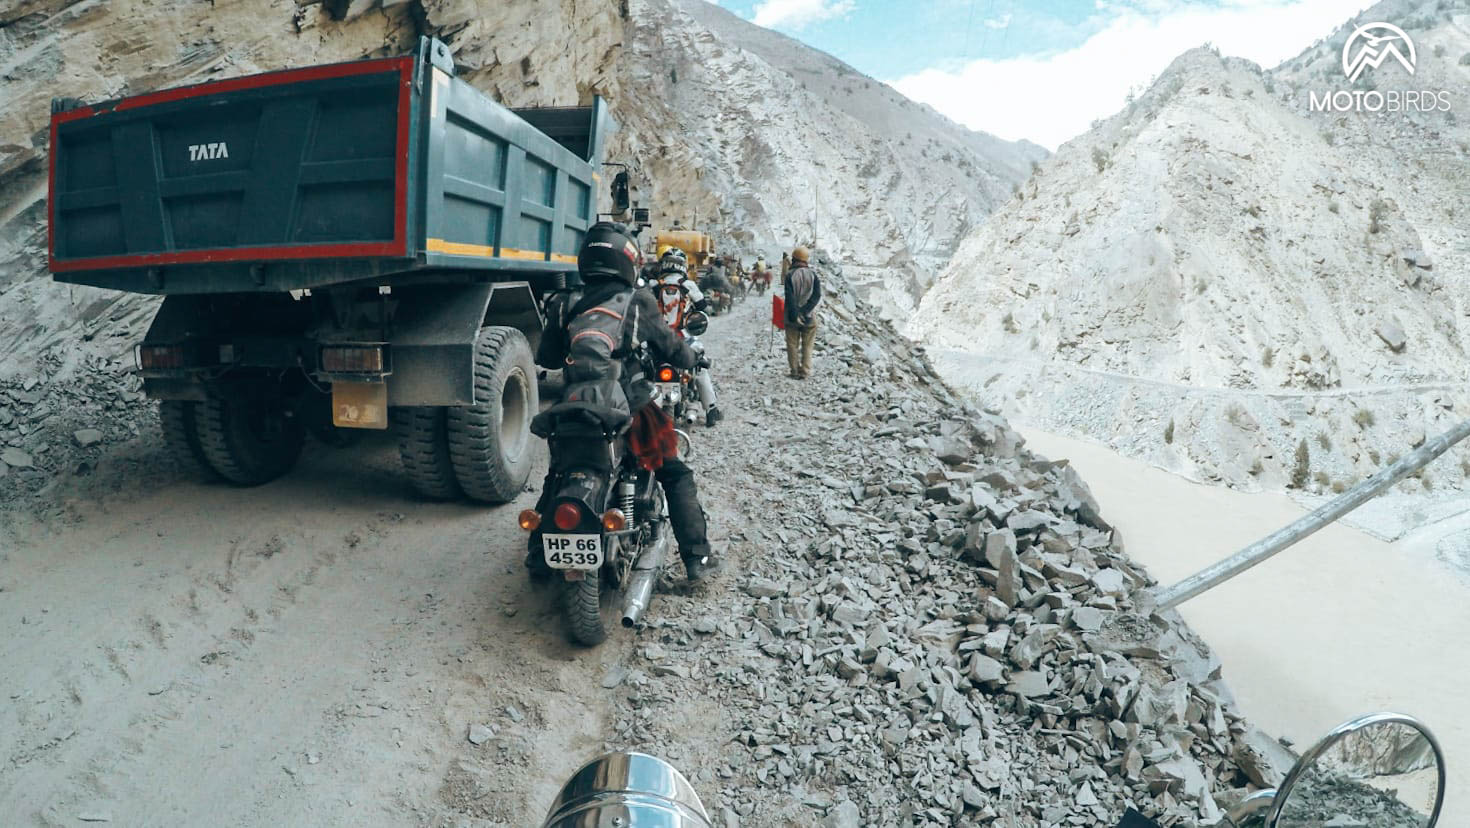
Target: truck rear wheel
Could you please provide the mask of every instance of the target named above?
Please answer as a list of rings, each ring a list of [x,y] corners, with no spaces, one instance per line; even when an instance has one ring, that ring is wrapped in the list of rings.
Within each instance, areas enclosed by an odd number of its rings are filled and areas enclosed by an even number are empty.
[[[539,397],[534,364],[529,346],[523,334],[515,328],[492,326],[482,329],[476,346],[474,376],[474,406],[449,408],[447,419],[450,457],[459,486],[470,499],[490,503],[505,503],[520,495],[530,473],[532,455],[529,425],[539,408]]]
[[[287,415],[279,400],[268,396],[244,396],[231,399],[213,398],[194,406],[194,429],[204,459],[218,475],[231,483],[242,486],[255,486],[271,481],[291,469],[297,461],[303,446],[304,432],[298,420]]]
[[[450,458],[445,409],[441,407],[395,407],[391,411],[392,424],[398,440],[402,465],[415,491],[426,499],[447,500],[458,498],[461,494]]]
[[[181,472],[192,477],[206,477],[213,480],[217,476],[205,457],[199,442],[195,424],[195,402],[180,400],[160,400],[158,406],[160,425],[165,447],[171,460]]]

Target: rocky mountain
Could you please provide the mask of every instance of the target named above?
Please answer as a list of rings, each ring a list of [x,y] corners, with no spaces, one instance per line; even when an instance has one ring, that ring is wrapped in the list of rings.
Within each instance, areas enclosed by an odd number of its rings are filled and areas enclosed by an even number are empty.
[[[631,97],[619,111],[650,189],[644,196],[662,220],[696,221],[737,242],[744,252],[776,255],[796,241],[815,239],[844,262],[851,276],[882,309],[904,316],[964,235],[1005,199],[1046,151],[1034,144],[1007,142],[963,128],[830,56],[745,21],[704,0],[634,0],[625,85]]]
[[[1462,389],[1468,360],[1461,283],[1467,236],[1462,218],[1469,151],[1450,112],[1406,116],[1308,113],[1309,92],[1345,85],[1339,58],[1351,25],[1273,73],[1199,48],[1181,56],[1137,101],[1060,149],[1006,206],[968,238],[910,323],[909,332],[944,352],[937,358],[948,375],[1039,426],[1100,439],[1180,473],[1247,486],[1341,489],[1460,415],[1470,414]],[[1470,106],[1470,68],[1457,57],[1470,49],[1466,19],[1440,3],[1371,8],[1361,20],[1399,19],[1421,45],[1415,88],[1444,88],[1459,106]],[[1442,461],[1448,471],[1405,487],[1460,484],[1462,470]],[[1375,78],[1384,87],[1397,82],[1386,65]]]

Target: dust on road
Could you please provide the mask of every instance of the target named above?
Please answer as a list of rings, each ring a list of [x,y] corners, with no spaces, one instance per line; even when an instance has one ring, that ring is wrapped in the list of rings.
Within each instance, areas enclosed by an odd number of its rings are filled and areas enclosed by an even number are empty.
[[[513,517],[535,494],[495,509],[418,502],[409,494],[388,435],[376,435],[364,446],[342,452],[318,447],[286,478],[253,490],[190,482],[162,469],[163,456],[148,435],[113,464],[127,485],[106,473],[67,482],[48,504],[0,513],[0,698],[0,824],[74,825],[80,817],[106,817],[121,825],[281,825],[470,823],[523,825],[541,818],[561,779],[601,748],[609,708],[598,680],[629,646],[625,637],[590,652],[567,645],[549,590],[528,590],[520,560],[525,543]],[[470,724],[488,725],[495,735],[477,748],[465,739]]]

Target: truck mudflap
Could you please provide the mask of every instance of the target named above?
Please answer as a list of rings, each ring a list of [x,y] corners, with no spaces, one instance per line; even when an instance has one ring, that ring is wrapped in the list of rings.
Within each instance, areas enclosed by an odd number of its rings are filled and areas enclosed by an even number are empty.
[[[521,330],[535,351],[543,325],[533,291],[527,282],[454,285],[429,285],[393,290],[398,307],[389,346],[393,354],[394,374],[387,379],[389,406],[466,406],[474,404],[474,349],[482,326],[501,325]]]

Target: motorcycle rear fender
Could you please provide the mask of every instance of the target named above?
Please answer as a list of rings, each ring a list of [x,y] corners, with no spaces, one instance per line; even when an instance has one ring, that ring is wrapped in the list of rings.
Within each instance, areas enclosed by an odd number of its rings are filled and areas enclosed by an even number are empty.
[[[547,514],[543,516],[552,532],[557,532],[552,521],[557,507],[564,502],[573,502],[582,509],[585,518],[579,531],[601,531],[600,517],[606,510],[612,490],[613,477],[599,471],[583,470],[578,469],[560,474],[554,484],[555,495],[548,506]]]

